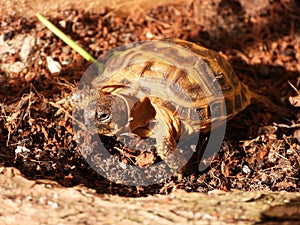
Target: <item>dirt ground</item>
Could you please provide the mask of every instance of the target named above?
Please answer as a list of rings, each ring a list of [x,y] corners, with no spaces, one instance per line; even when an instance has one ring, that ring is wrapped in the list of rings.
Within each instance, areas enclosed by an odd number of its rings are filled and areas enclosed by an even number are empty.
[[[87,11],[97,13],[102,12],[103,8],[108,7],[119,15],[123,15],[124,16],[133,13],[144,12],[154,7],[165,4],[180,2],[180,0],[157,0],[153,2],[145,0],[111,0],[91,1],[77,0],[76,3],[71,0],[57,0],[53,1],[43,0],[24,0],[20,1],[16,0],[11,0],[9,1],[4,1],[0,6],[0,10],[2,14],[19,16],[21,15],[25,17],[31,17],[37,13],[41,13],[49,15],[61,9],[66,9],[70,8],[79,9],[83,9]]]
[[[159,184],[136,188],[110,182],[93,171],[81,155],[73,138],[72,120],[68,115],[72,110],[68,101],[82,75],[90,64],[42,25],[34,16],[24,17],[20,15],[1,15],[0,46],[0,164],[4,171],[7,167],[17,168],[26,179],[47,183],[56,182],[63,187],[84,187],[98,194],[112,194],[129,197],[136,197],[170,193],[179,190],[190,192],[207,192],[215,190],[228,191],[277,191],[300,192],[300,144],[299,115],[300,97],[299,91],[300,81],[300,5],[298,1],[288,0],[235,0],[231,1],[215,0],[193,0],[145,9],[126,16],[117,13],[108,7],[95,12],[66,8],[44,15],[96,58],[117,46],[135,41],[168,38],[179,38],[191,41],[220,52],[230,61],[238,76],[252,91],[268,98],[282,109],[282,114],[259,99],[254,99],[251,105],[228,122],[225,138],[218,154],[206,171],[199,173],[192,164],[179,182],[176,177]],[[50,72],[47,61],[50,57],[61,64],[61,70],[54,74]]]

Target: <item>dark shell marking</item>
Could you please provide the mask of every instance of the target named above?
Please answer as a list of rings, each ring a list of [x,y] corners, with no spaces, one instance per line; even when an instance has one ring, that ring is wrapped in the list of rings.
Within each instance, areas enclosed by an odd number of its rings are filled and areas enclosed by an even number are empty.
[[[159,104],[163,107],[167,108],[172,114],[177,114],[180,119],[192,124],[195,119],[200,123],[200,127],[192,132],[200,130],[204,132],[210,129],[211,121],[224,121],[232,117],[245,108],[250,102],[250,95],[246,86],[239,81],[234,71],[228,62],[220,55],[216,52],[186,41],[176,39],[171,41],[155,41],[145,42],[121,53],[118,57],[112,59],[101,77],[107,77],[106,81],[100,85],[102,92],[113,94],[117,94],[131,85],[137,82],[136,90],[131,90],[127,92],[134,96],[138,96],[141,94],[148,96],[152,95],[160,98]],[[165,91],[160,93],[157,87],[165,87]],[[100,86],[96,79],[93,86]]]
[[[92,86],[99,93],[96,97],[96,113],[86,115],[87,120],[93,120],[93,115],[96,121],[97,133],[107,135],[115,135],[132,134],[142,139],[153,138],[156,142],[155,147],[157,155],[171,167],[177,169],[184,165],[185,159],[176,150],[181,140],[193,139],[192,137],[199,132],[207,132],[225,122],[250,104],[251,96],[246,86],[240,82],[229,63],[220,55],[213,51],[186,41],[177,39],[169,41],[152,41],[134,44],[129,48],[124,48],[117,52],[110,53],[112,57],[106,62],[104,72],[92,81]],[[106,100],[107,96],[112,96],[114,103]]]

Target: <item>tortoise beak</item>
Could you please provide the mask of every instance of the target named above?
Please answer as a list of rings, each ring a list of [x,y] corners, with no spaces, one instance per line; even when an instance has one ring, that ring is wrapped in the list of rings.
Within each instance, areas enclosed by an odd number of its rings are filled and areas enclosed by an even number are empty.
[[[100,134],[106,135],[109,134],[114,134],[115,127],[114,129],[114,123],[110,122],[108,123],[101,123],[96,125],[97,129],[97,132]]]

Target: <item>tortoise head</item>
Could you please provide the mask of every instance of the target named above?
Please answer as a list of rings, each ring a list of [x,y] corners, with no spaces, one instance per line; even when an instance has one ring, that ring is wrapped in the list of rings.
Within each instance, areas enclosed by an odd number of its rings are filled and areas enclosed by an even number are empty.
[[[109,94],[101,94],[99,98],[96,101],[94,106],[91,120],[96,128],[98,134],[109,135],[114,135],[120,131],[120,129],[124,129],[128,123],[128,107],[126,102],[121,97]]]
[[[94,113],[95,111],[94,117],[95,125],[97,129],[97,132],[101,134],[108,134],[113,132],[115,125],[114,127],[114,123],[112,120],[112,108],[115,97],[114,97],[110,95],[103,95],[97,100],[97,104]]]

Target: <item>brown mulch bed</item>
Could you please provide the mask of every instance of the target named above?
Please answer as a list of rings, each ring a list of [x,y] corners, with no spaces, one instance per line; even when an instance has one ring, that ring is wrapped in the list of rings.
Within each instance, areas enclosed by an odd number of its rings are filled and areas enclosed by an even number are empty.
[[[254,101],[251,105],[228,123],[226,135],[218,155],[204,173],[193,171],[184,175],[181,182],[174,178],[152,186],[136,188],[113,183],[105,179],[92,170],[82,157],[73,138],[72,119],[67,115],[70,113],[69,96],[75,89],[82,75],[89,65],[86,61],[47,29],[35,17],[27,18],[1,15],[0,46],[0,165],[17,167],[28,179],[52,179],[67,187],[81,184],[94,188],[99,193],[110,193],[129,196],[137,196],[158,193],[167,193],[176,189],[184,189],[188,191],[206,192],[214,189],[229,190],[235,189],[244,190],[300,191],[300,155],[299,108],[300,37],[300,6],[298,2],[290,0],[272,1],[247,1],[243,0],[229,1],[214,0],[210,1],[195,0],[188,3],[158,7],[142,14],[120,17],[111,10],[107,9],[97,14],[69,9],[60,11],[53,15],[46,15],[49,19],[94,56],[98,57],[117,46],[135,41],[168,38],[180,38],[201,44],[222,53],[232,64],[241,80],[247,84],[252,91],[265,96],[289,112],[286,116],[280,116],[271,108],[258,101]],[[47,56],[63,65],[59,74],[50,73],[47,62]]]

